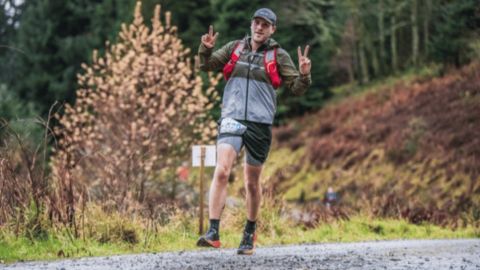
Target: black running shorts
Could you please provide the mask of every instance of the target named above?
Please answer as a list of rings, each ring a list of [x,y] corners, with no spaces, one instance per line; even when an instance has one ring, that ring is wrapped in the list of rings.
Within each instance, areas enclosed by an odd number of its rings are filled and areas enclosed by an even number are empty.
[[[247,127],[246,131],[242,135],[226,134],[219,134],[217,138],[217,145],[224,143],[232,145],[238,155],[245,144],[246,154],[246,161],[248,165],[258,166],[262,165],[267,159],[272,139],[271,125],[267,124],[253,122],[242,120],[236,120]]]

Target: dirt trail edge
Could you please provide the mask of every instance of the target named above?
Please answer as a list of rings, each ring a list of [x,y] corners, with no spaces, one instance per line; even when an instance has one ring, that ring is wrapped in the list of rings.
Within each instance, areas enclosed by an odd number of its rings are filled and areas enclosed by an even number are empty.
[[[436,269],[480,269],[480,239],[456,239],[454,240],[406,240],[351,243],[331,243],[257,248],[256,254],[252,256],[242,256],[236,255],[235,249],[227,249],[161,253],[156,253],[61,260],[50,262],[33,262],[17,263],[9,265],[0,265],[0,269],[45,269],[68,270],[125,269],[239,269]]]

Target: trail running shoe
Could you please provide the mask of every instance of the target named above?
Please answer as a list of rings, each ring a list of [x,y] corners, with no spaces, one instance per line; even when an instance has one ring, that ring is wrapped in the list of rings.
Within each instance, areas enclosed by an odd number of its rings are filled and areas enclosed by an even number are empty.
[[[202,247],[207,247],[220,248],[221,245],[218,232],[214,229],[212,229],[210,228],[204,235],[199,238],[197,242],[197,246]]]
[[[237,254],[244,255],[252,255],[254,252],[255,248],[255,244],[257,236],[256,233],[252,233],[244,232],[243,235],[243,237],[239,247],[237,251]]]

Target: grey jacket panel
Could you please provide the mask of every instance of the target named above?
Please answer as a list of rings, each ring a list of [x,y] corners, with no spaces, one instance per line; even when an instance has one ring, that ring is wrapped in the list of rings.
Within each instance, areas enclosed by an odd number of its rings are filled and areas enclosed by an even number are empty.
[[[229,117],[238,120],[244,120],[261,123],[272,124],[276,110],[276,92],[269,82],[261,82],[256,80],[239,77],[233,77],[227,82],[223,96],[222,105],[222,112],[221,117],[224,118]],[[246,91],[247,87],[248,83],[248,92]]]
[[[254,87],[249,87],[249,91],[248,114],[246,120],[255,122],[271,124],[273,123],[276,110],[276,91],[272,86],[270,82],[265,82],[254,80],[250,80],[250,84]]]
[[[246,85],[247,80],[240,78],[232,78],[228,80],[224,90],[222,101],[222,111],[221,116],[222,118],[229,117],[239,120],[245,120],[245,105],[246,97],[245,93]]]

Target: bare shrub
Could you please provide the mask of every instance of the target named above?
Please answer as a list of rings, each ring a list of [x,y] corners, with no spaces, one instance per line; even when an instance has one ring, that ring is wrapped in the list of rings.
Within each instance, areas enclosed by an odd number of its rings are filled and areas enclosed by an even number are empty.
[[[220,77],[209,75],[209,88],[205,87],[201,78],[194,68],[188,55],[190,49],[185,49],[181,41],[177,36],[177,28],[170,25],[170,12],[165,13],[165,25],[160,21],[160,6],[156,7],[152,21],[152,30],[145,26],[141,12],[141,5],[138,1],[135,11],[133,24],[122,26],[118,43],[113,45],[106,43],[105,56],[101,57],[94,51],[92,65],[81,64],[85,73],[78,76],[79,88],[76,93],[77,97],[74,106],[66,105],[64,116],[57,116],[60,126],[55,130],[59,138],[59,148],[52,160],[52,176],[56,185],[58,200],[73,200],[69,204],[74,212],[74,204],[80,202],[82,191],[85,199],[111,203],[118,210],[126,211],[139,208],[148,196],[149,182],[160,181],[161,171],[166,170],[185,157],[193,143],[209,142],[216,134],[216,123],[210,120],[208,112],[218,98],[214,88]],[[75,212],[67,215],[75,216]]]
[[[49,127],[51,116],[51,112],[55,105],[51,108],[47,122],[39,118],[33,120],[23,119],[21,121],[35,124],[39,124],[45,128],[44,134],[44,138],[38,143],[27,135],[17,131],[13,123],[0,118],[0,214],[0,226],[10,226],[17,237],[21,234],[31,238],[46,237],[47,233],[46,228],[47,217],[44,214],[48,212],[49,206],[48,204],[50,195],[48,187],[48,180],[46,176],[47,150],[48,143],[51,138],[51,131]]]

